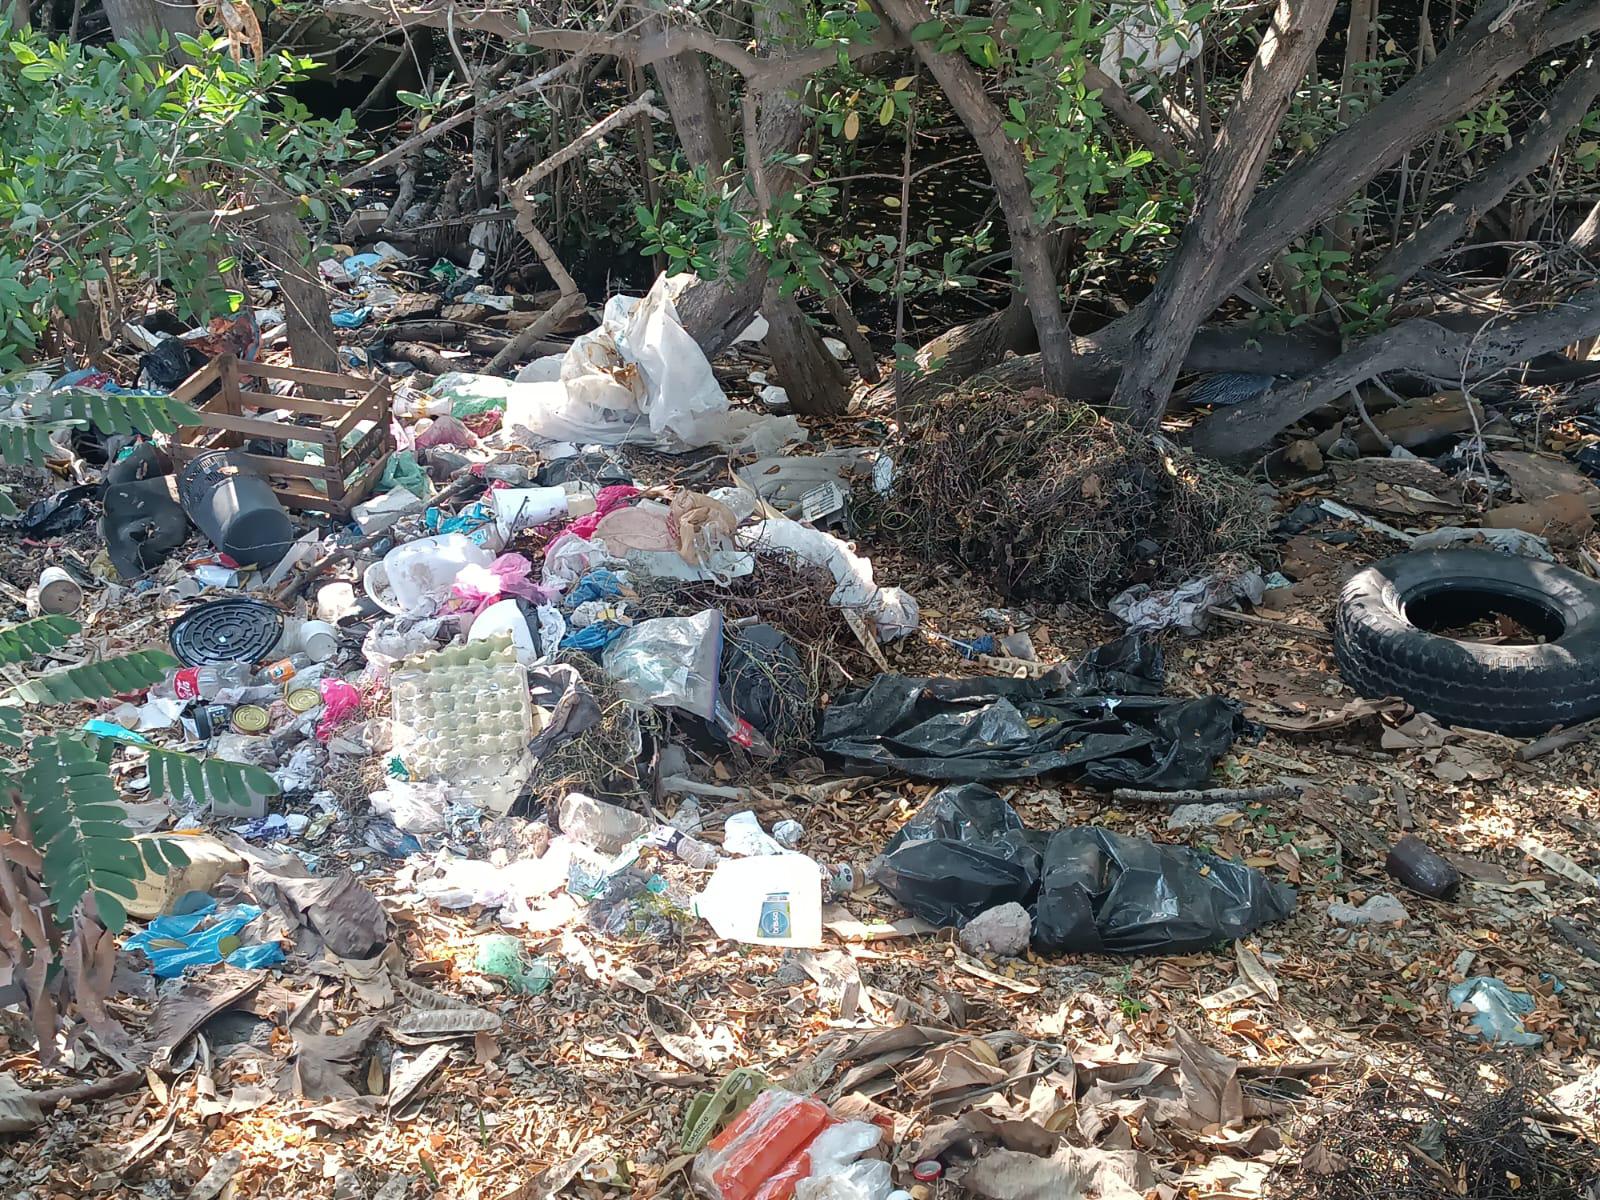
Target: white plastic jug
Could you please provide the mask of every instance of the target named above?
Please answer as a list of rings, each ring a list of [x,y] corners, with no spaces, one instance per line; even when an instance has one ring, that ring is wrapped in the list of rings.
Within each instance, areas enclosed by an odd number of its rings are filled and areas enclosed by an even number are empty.
[[[815,861],[801,854],[722,860],[694,904],[696,914],[709,922],[720,937],[756,945],[808,947],[822,946],[822,896],[820,868]]]

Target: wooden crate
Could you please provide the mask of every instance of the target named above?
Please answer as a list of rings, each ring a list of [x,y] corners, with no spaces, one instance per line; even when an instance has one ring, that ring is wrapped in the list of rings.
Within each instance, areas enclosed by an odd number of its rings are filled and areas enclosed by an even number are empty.
[[[388,383],[294,367],[252,363],[242,366],[236,357],[224,354],[197,371],[172,393],[174,399],[191,403],[212,385],[220,385],[216,394],[195,409],[202,423],[179,428],[171,449],[178,468],[206,451],[240,448],[248,437],[311,442],[322,446],[323,465],[281,457],[241,453],[237,457],[252,470],[268,478],[283,504],[290,509],[323,511],[346,519],[379,481],[394,446],[391,425],[391,398]],[[337,398],[316,399],[244,389],[241,384],[246,377],[287,380]],[[276,410],[318,418],[316,423],[286,427],[282,422],[246,415],[246,407]],[[372,421],[372,427],[347,451],[340,448],[361,421]],[[324,491],[312,484],[322,480]]]

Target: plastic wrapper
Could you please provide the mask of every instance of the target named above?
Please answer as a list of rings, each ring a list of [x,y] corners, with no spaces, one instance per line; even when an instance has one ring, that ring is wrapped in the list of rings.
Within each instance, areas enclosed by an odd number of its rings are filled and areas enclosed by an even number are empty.
[[[1081,827],[1056,832],[1045,850],[1033,935],[1035,947],[1041,951],[1075,953],[1185,953],[1246,936],[1261,925],[1290,916],[1296,905],[1294,889],[1272,882],[1258,870],[1183,846],[1163,845],[1097,828]]]
[[[829,602],[834,606],[861,610],[874,622],[881,640],[891,641],[915,631],[920,617],[915,601],[900,588],[880,588],[876,583],[871,561],[855,553],[851,545],[825,532],[785,518],[764,520],[737,532],[738,545],[761,554],[787,554],[811,564],[827,567],[837,583]]]
[[[248,904],[239,904],[218,915],[216,901],[207,901],[203,906],[188,913],[159,916],[124,942],[124,949],[142,951],[151,961],[153,975],[162,979],[178,977],[187,967],[222,962],[241,968],[260,968],[284,962],[284,951],[277,941],[237,946],[225,954],[222,949],[222,940],[230,938],[236,941],[243,930],[262,915],[262,908]]]
[[[718,671],[722,641],[722,615],[717,610],[707,609],[690,618],[651,618],[628,629],[604,651],[603,665],[626,699],[639,704],[674,706],[710,720],[714,716],[718,697]]]
[[[1159,687],[1159,655],[1135,638],[1124,638],[1077,664],[1034,680],[988,677],[931,679],[882,674],[867,687],[842,694],[823,711],[815,746],[833,759],[945,781],[1017,780],[1057,771],[1099,787],[1190,788],[1205,786],[1216,760],[1228,750],[1243,723],[1238,707],[1220,696],[1176,701],[1148,694]]]
[[[696,1191],[712,1200],[792,1200],[802,1182],[838,1177],[854,1166],[861,1155],[877,1144],[881,1131],[865,1122],[839,1122],[821,1101],[776,1088],[764,1091],[696,1157],[691,1176]],[[876,1177],[878,1171],[863,1171],[851,1176],[867,1182]],[[809,1195],[815,1200],[835,1193],[808,1189]]]
[[[322,700],[321,716],[316,727],[316,738],[325,744],[332,737],[333,731],[349,717],[360,709],[362,702],[362,693],[354,686],[340,678],[322,679],[318,685]]]
[[[596,568],[604,566],[611,558],[604,542],[563,534],[552,541],[546,549],[541,580],[549,591],[560,593],[569,588],[580,578]]]
[[[1482,1038],[1493,1044],[1532,1047],[1542,1045],[1543,1036],[1526,1030],[1522,1017],[1534,1011],[1535,1001],[1530,993],[1513,990],[1502,980],[1495,977],[1474,976],[1449,989],[1448,997],[1453,1007],[1471,1009],[1475,1014],[1472,1023]]]

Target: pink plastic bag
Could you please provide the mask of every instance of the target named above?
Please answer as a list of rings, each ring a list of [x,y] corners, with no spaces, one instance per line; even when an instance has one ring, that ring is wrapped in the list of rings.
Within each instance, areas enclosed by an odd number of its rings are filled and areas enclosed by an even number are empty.
[[[575,520],[567,527],[567,531],[580,538],[591,539],[601,520],[611,512],[621,507],[640,494],[640,490],[630,485],[612,485],[600,489],[596,494],[596,507],[593,512]]]
[[[475,615],[490,605],[509,596],[517,596],[541,605],[551,601],[551,594],[530,580],[533,563],[521,554],[509,553],[498,557],[486,567],[470,565],[460,572],[452,585],[452,595],[459,603],[454,607],[469,609]]]
[[[415,446],[420,449],[442,446],[455,446],[470,448],[479,445],[479,438],[459,419],[449,415],[444,415],[437,418],[422,432],[415,437]]]
[[[346,681],[336,678],[324,678],[319,685],[323,706],[322,716],[316,728],[316,736],[319,741],[327,743],[336,727],[361,707],[362,695],[358,689]]]

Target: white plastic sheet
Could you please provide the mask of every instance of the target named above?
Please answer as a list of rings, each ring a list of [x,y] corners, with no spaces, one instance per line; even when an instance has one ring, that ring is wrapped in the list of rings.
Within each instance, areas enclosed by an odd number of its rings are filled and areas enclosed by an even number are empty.
[[[873,620],[881,641],[893,641],[917,629],[921,614],[915,601],[904,589],[878,587],[870,560],[856,554],[849,544],[825,532],[787,519],[774,517],[739,530],[737,537],[741,546],[759,553],[791,554],[803,561],[829,568],[837,585],[829,601],[833,606],[860,609]]]
[[[457,400],[492,400],[505,403],[505,425],[551,441],[612,444],[639,443],[674,452],[715,444],[738,453],[769,454],[808,437],[795,418],[732,410],[704,355],[679,321],[673,298],[691,278],[660,276],[645,297],[613,296],[606,304],[600,328],[576,338],[552,379],[553,364],[542,359],[519,374],[517,382],[457,372],[440,377],[433,390]]]

